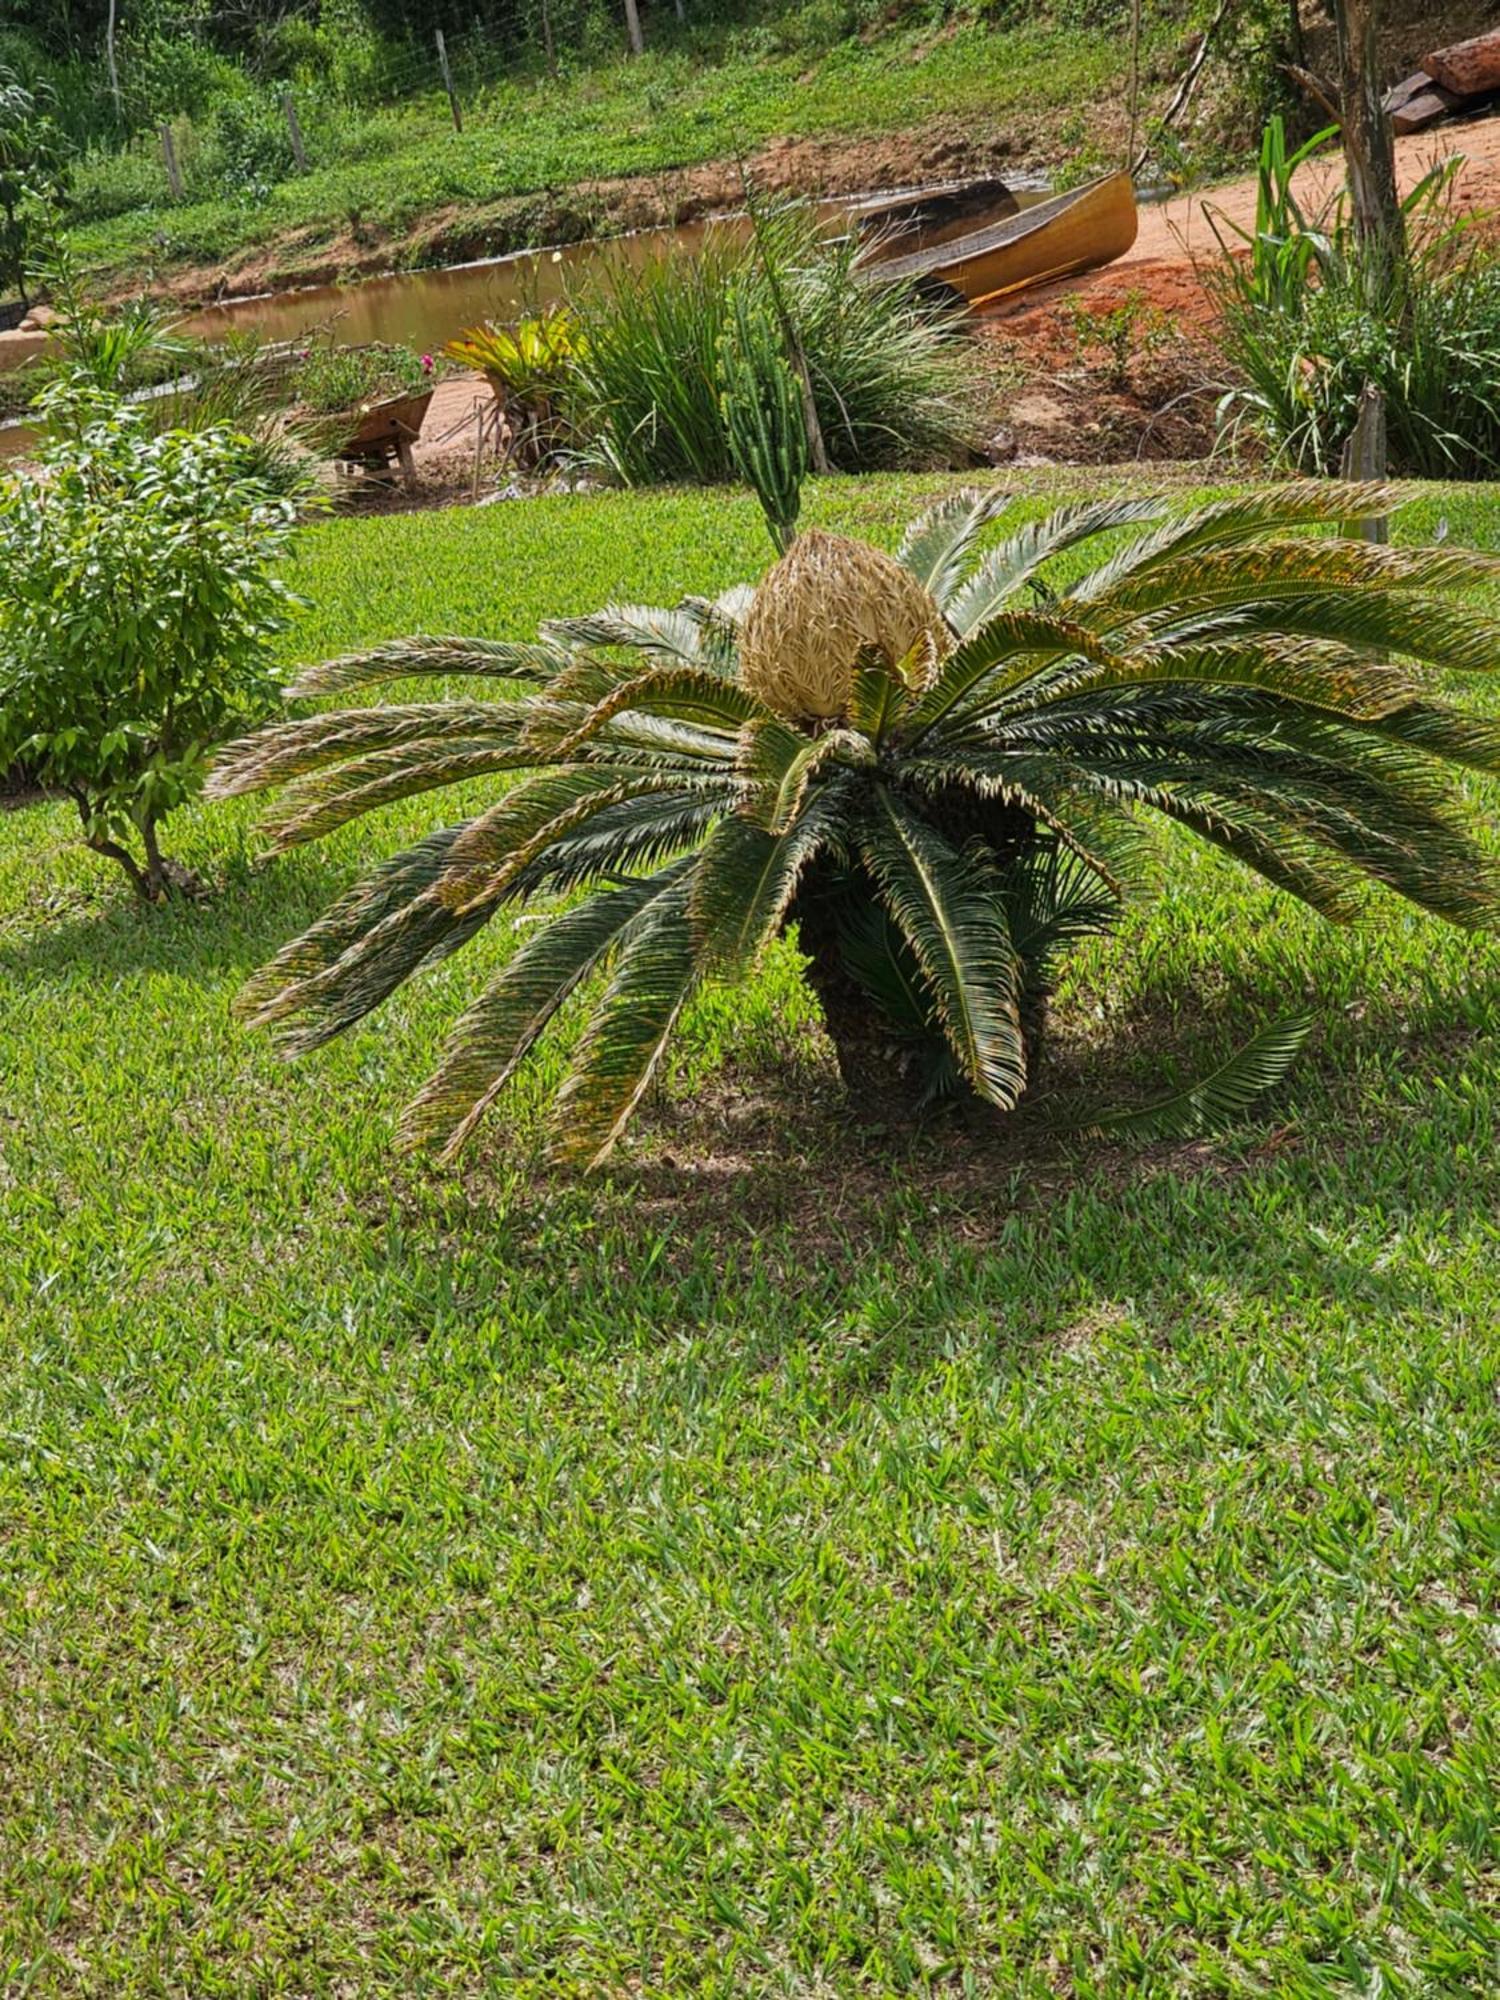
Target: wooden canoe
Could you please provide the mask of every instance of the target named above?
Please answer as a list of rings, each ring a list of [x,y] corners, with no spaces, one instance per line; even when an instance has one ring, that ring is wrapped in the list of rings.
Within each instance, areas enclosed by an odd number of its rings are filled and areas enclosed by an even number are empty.
[[[974,306],[984,306],[1017,291],[1112,262],[1133,247],[1138,227],[1133,183],[1126,172],[1117,172],[1027,207],[1014,216],[943,244],[878,264],[879,276],[911,279],[958,294]]]
[[[985,177],[956,185],[872,200],[854,207],[852,214],[867,261],[881,261],[927,249],[1016,214],[1020,206],[1014,193],[1000,178]]]

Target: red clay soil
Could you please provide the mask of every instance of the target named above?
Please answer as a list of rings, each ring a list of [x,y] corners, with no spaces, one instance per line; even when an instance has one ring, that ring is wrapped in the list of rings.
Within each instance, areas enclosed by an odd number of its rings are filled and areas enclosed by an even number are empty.
[[[1004,422],[994,441],[994,455],[1001,460],[1038,458],[1088,462],[1199,456],[1212,444],[1214,403],[1225,385],[1214,343],[1214,310],[1202,273],[1221,253],[1206,210],[1218,217],[1225,240],[1233,240],[1230,224],[1254,227],[1256,179],[1246,177],[1223,186],[1141,208],[1138,238],[1131,252],[1108,267],[1032,292],[987,318],[983,331],[993,372],[1010,383]],[[1398,140],[1398,170],[1404,191],[1414,186],[1434,165],[1456,153],[1464,159],[1452,190],[1453,213],[1489,232],[1500,205],[1500,117],[1493,116]],[[1104,363],[1099,347],[1079,338],[1122,307],[1140,330],[1140,342],[1123,373]],[[1295,187],[1305,212],[1315,216],[1335,199],[1343,182],[1342,157],[1336,149],[1301,169]]]

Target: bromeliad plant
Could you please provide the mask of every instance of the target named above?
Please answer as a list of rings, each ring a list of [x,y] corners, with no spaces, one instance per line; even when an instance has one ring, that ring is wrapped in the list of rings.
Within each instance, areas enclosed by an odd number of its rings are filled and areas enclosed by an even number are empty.
[[[1351,917],[1369,878],[1457,925],[1490,926],[1500,908],[1497,868],[1471,836],[1441,764],[1500,769],[1500,729],[1430,697],[1420,669],[1482,671],[1500,661],[1500,626],[1449,598],[1495,562],[1444,548],[1391,548],[1299,532],[1390,509],[1388,490],[1306,483],[1221,502],[1175,518],[1139,498],[1065,507],[978,550],[1005,499],[964,491],[914,523],[895,556],[817,530],[801,535],[756,588],[656,611],[627,605],[549,624],[529,643],[415,637],[321,665],[296,690],[313,697],[429,673],[503,682],[502,698],[403,702],[288,721],[230,748],[218,768],[221,795],[288,782],[271,824],[281,848],[315,838],[391,801],[489,775],[500,780],[491,803],[388,860],[251,980],[239,1004],[252,1021],[281,1024],[290,1050],[315,1048],[521,902],[586,890],[530,933],[456,1025],[438,1069],[405,1116],[404,1140],[455,1150],[574,995],[589,1018],[551,1117],[557,1154],[596,1162],[608,1153],[646,1089],[688,1001],[705,980],[745,978],[773,937],[795,928],[846,1080],[853,1088],[912,1095],[956,1087],[1002,1110],[1014,1106],[1035,1073],[1048,988],[1071,941],[1111,926],[1140,871],[1144,817],[1173,820],[1334,920]],[[1139,531],[1063,588],[1043,580],[1052,559],[1122,528]]]

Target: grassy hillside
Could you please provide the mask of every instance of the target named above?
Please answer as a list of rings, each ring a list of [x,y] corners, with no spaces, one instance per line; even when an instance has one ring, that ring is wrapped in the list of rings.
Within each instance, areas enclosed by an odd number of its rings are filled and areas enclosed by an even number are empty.
[[[463,134],[455,133],[434,76],[426,93],[388,110],[367,112],[303,105],[310,172],[251,173],[229,186],[209,128],[178,133],[190,200],[169,204],[154,135],[125,155],[95,155],[77,174],[75,243],[85,262],[117,283],[139,282],[142,269],[200,266],[232,281],[238,271],[260,282],[480,254],[676,214],[684,195],[732,200],[738,187],[732,157],[782,137],[844,141],[901,133],[912,135],[905,158],[801,159],[794,179],[806,191],[876,179],[930,176],[1000,156],[1054,162],[1123,145],[1124,48],[1118,36],[1044,23],[998,29],[962,21],[941,32],[913,24],[812,49],[744,40],[651,48],[640,61],[615,59],[549,79],[544,72],[495,82],[468,103]],[[699,189],[650,184],[627,192],[598,185],[619,177],[665,177],[705,162],[729,162],[728,168]]]
[[[1493,1991],[1497,1388],[1497,950],[1409,915],[1336,934],[1185,839],[1169,840],[1164,893],[1112,955],[1082,958],[1062,1003],[1064,1041],[1106,1040],[1114,1072],[1159,1081],[1304,1003],[1321,1023],[1314,1047],[1265,1111],[1224,1142],[1141,1153],[851,1131],[788,950],[743,995],[704,995],[640,1141],[604,1181],[579,1186],[535,1168],[527,1098],[452,1176],[390,1158],[390,1126],[456,1007],[507,943],[499,928],[346,1041],[289,1070],[226,1014],[237,983],[371,856],[428,822],[421,801],[310,854],[261,867],[244,810],[195,810],[172,844],[216,884],[206,906],[138,913],[49,805],[0,815],[0,1800],[0,1986],[33,1995],[454,1994],[659,1996],[1289,1994],[1471,1997]],[[287,652],[313,655],[416,627],[524,634],[539,614],[724,585],[765,558],[747,500],[670,494],[585,497],[316,528],[294,571],[312,602]],[[812,517],[889,538],[927,480],[821,486]],[[1500,499],[1476,488],[1424,496],[1401,532],[1500,546]]]

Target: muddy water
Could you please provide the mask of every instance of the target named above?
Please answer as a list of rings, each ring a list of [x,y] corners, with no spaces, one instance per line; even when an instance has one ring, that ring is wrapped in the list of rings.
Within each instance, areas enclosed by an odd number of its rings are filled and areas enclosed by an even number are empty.
[[[717,240],[742,241],[749,232],[748,219],[740,216],[505,256],[433,270],[421,270],[234,300],[193,314],[183,322],[183,331],[208,340],[221,339],[231,332],[252,332],[269,341],[298,341],[318,334],[351,346],[376,341],[403,343],[419,351],[435,352],[463,328],[485,319],[505,321],[556,301],[591,270],[621,263],[637,268],[668,250],[695,252],[711,229]],[[874,196],[818,204],[818,214],[829,221],[846,221],[864,208],[894,199],[890,192]],[[0,425],[0,459],[22,455],[36,440],[30,424]],[[1044,197],[1045,188],[1014,189],[1022,206]],[[964,220],[930,238],[935,242],[974,226]]]

